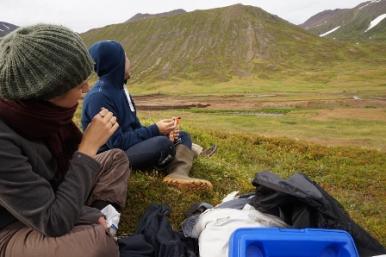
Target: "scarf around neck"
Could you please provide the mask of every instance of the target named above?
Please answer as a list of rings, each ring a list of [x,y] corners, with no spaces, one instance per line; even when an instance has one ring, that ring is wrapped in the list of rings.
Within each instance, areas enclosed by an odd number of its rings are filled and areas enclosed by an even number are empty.
[[[63,179],[69,167],[69,162],[73,154],[77,149],[82,137],[82,133],[72,120],[74,114],[76,110],[77,106],[70,108],[59,107],[47,101],[29,100],[20,100],[14,101],[10,100],[0,99],[0,118],[17,133],[28,140],[42,142],[47,146],[55,159],[57,164],[57,169],[53,183],[57,186]]]

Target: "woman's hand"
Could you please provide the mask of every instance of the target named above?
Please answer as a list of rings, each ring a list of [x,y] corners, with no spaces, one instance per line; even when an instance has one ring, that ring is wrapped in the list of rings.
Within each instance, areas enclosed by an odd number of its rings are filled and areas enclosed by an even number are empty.
[[[100,112],[96,114],[84,132],[78,151],[91,156],[95,156],[99,148],[104,145],[107,141],[114,133],[118,129],[119,125],[117,122],[117,118],[113,115],[114,114],[103,107]]]
[[[175,128],[175,124],[173,119],[165,119],[157,122],[156,124],[160,132],[160,134],[168,136]]]

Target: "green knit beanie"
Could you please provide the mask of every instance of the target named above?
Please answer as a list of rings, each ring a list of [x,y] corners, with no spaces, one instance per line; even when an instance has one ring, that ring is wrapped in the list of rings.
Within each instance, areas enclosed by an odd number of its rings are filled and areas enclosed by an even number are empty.
[[[62,95],[88,78],[93,69],[93,61],[87,50],[87,48],[78,34],[62,26],[42,24],[32,26],[19,28],[1,39],[0,44],[0,98],[13,99],[11,100],[24,99],[38,99],[47,100],[54,97]]]

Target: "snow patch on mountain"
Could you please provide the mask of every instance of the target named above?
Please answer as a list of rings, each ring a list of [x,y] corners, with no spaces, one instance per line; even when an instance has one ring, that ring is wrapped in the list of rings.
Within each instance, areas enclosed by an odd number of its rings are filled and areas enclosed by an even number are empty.
[[[379,16],[378,17],[371,21],[369,26],[366,30],[365,33],[377,26],[380,22],[386,18],[386,14],[383,14]]]
[[[324,33],[319,35],[320,37],[324,37],[338,30],[341,26],[337,26],[339,27],[336,27],[333,29]]]

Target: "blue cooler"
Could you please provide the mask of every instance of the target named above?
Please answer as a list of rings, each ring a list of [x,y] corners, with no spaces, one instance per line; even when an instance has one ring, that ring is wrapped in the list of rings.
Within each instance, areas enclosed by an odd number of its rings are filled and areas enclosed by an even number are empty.
[[[345,231],[338,230],[316,229],[293,229],[271,228],[240,228],[235,231],[230,238],[229,247],[229,257],[359,257],[353,240],[350,234]]]

